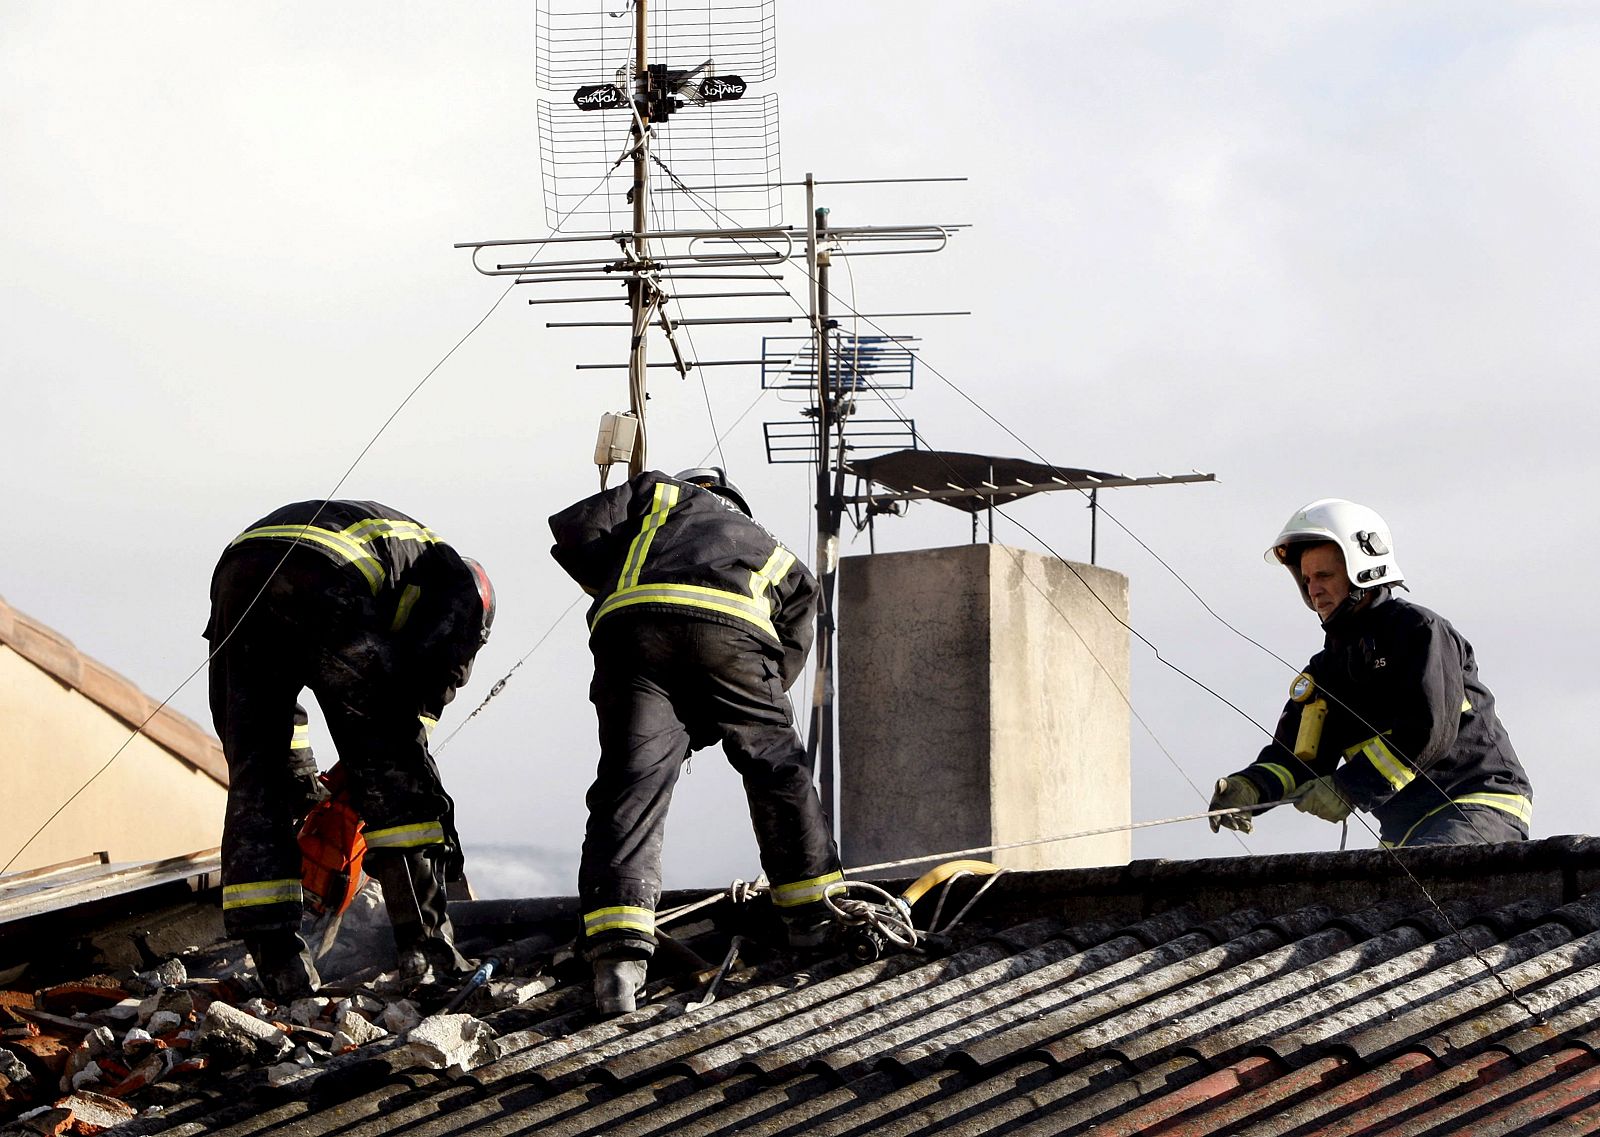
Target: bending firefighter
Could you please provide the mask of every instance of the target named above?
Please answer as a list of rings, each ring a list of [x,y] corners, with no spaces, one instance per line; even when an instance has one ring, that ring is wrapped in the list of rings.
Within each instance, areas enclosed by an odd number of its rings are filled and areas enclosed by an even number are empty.
[[[552,516],[553,557],[595,600],[588,613],[595,670],[590,694],[599,720],[600,764],[587,797],[589,817],[579,877],[585,955],[594,963],[597,1004],[606,1013],[632,1010],[654,947],[664,825],[672,789],[688,754],[718,741],[743,780],[763,866],[795,946],[820,943],[828,921],[822,891],[842,878],[839,861],[784,694],[801,672],[812,637],[818,583],[794,555],[751,518],[744,498],[717,468],[688,470],[673,478],[649,471]]]
[[[1531,785],[1496,714],[1493,695],[1479,678],[1472,647],[1446,619],[1393,594],[1403,580],[1388,527],[1374,510],[1340,499],[1322,499],[1305,506],[1291,518],[1265,555],[1289,568],[1307,605],[1317,613],[1326,635],[1324,647],[1295,680],[1272,741],[1249,768],[1220,780],[1210,806],[1212,810],[1276,802],[1296,793],[1295,808],[1331,822],[1343,821],[1354,808],[1374,815],[1384,844],[1395,847],[1526,840],[1532,816]],[[1210,823],[1249,832],[1250,814],[1212,818]]]
[[[416,520],[380,504],[361,501],[309,501],[284,506],[237,536],[223,553],[212,580],[210,700],[231,775],[222,846],[224,926],[250,950],[268,994],[281,1002],[311,992],[319,981],[299,931],[303,900],[301,854],[295,838],[300,821],[323,794],[307,739],[300,691],[311,688],[327,720],[356,811],[365,823],[365,870],[381,883],[404,978],[417,983],[467,966],[454,947],[444,888],[453,812],[427,747],[427,732],[468,675],[493,619],[494,597],[485,572]]]

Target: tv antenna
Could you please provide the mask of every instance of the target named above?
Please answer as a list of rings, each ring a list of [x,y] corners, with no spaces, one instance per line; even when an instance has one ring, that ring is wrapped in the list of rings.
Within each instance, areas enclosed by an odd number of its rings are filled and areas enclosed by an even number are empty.
[[[547,293],[530,304],[627,302],[628,319],[552,322],[548,327],[629,329],[628,363],[579,364],[584,371],[627,367],[629,411],[604,415],[595,456],[603,484],[611,463],[627,462],[630,477],[645,469],[647,377],[650,367],[671,367],[684,377],[695,367],[735,365],[747,361],[699,359],[679,341],[678,330],[692,325],[794,323],[797,312],[683,318],[682,300],[787,297],[779,270],[797,251],[794,232],[778,223],[782,208],[775,94],[755,94],[750,88],[776,75],[776,0],[715,3],[666,0],[539,0],[536,12],[536,77],[540,86],[565,98],[540,102],[538,115],[544,199],[548,216],[558,233],[570,219],[605,228],[574,235],[466,242],[478,272],[538,286]],[[670,349],[671,363],[651,364],[648,351],[651,328],[660,328]],[[676,215],[690,208],[711,223],[678,228]],[[619,284],[625,294],[593,295],[594,287]],[[632,179],[617,177],[626,164]]]

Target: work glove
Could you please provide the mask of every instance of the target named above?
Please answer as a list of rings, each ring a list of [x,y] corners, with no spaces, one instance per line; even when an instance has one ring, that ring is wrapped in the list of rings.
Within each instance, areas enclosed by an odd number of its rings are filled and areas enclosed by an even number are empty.
[[[1259,790],[1247,779],[1236,775],[1218,780],[1208,808],[1213,811],[1221,809],[1246,807],[1258,804],[1260,799]],[[1213,833],[1220,831],[1218,827],[1225,827],[1249,834],[1253,829],[1253,816],[1246,813],[1208,818]]]
[[[1311,782],[1305,793],[1294,803],[1296,809],[1332,823],[1343,822],[1352,811],[1352,807],[1339,791],[1332,777],[1322,777]]]
[[[312,768],[310,773],[295,772],[289,793],[290,809],[297,825],[302,822],[314,807],[330,796],[327,787]]]

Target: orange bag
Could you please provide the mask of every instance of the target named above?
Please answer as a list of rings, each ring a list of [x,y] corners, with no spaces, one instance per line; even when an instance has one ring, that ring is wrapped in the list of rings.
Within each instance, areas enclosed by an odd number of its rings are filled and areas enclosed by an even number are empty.
[[[364,823],[351,805],[343,772],[338,763],[320,778],[329,790],[329,796],[310,810],[301,828],[298,839],[302,860],[302,885],[307,907],[317,916],[330,911],[343,914],[361,886],[363,860],[366,844],[362,831]]]

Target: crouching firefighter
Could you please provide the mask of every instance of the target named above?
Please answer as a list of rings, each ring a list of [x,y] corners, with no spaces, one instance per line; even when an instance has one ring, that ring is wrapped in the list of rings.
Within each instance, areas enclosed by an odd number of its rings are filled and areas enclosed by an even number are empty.
[[[718,468],[701,468],[670,477],[649,471],[552,516],[553,558],[595,599],[588,613],[595,670],[590,694],[598,715],[600,752],[597,774],[587,796],[589,816],[578,879],[584,953],[594,963],[596,1000],[602,1013],[632,1010],[655,944],[655,908],[659,897],[664,824],[672,789],[688,754],[718,741],[744,784],[763,868],[794,945],[819,943],[829,921],[822,893],[843,876],[805,751],[793,727],[785,692],[800,675],[812,639],[818,587],[809,570],[750,515],[749,505]]]
[[[1532,786],[1497,715],[1494,697],[1479,676],[1473,648],[1446,618],[1393,594],[1404,583],[1388,526],[1374,510],[1348,501],[1323,498],[1296,511],[1265,555],[1290,569],[1305,604],[1317,614],[1325,633],[1324,647],[1295,679],[1272,740],[1250,767],[1218,781],[1210,809],[1247,807],[1293,797],[1296,808],[1330,822],[1343,822],[1354,808],[1373,814],[1383,843],[1392,847],[1522,841],[1528,837],[1532,811]],[[1211,818],[1211,824],[1249,832],[1252,818],[1247,813]]]
[[[299,694],[309,687],[323,710],[356,813],[364,821],[365,871],[380,882],[394,933],[402,978],[419,984],[467,966],[455,948],[444,895],[453,809],[428,750],[427,732],[469,673],[492,622],[495,601],[486,573],[418,521],[376,502],[332,500],[288,504],[246,529],[224,551],[212,579],[210,703],[231,776],[222,841],[224,927],[249,949],[268,994],[280,1002],[312,992],[319,980],[299,931],[303,900],[301,853],[295,837],[301,820],[325,793],[309,746]]]

